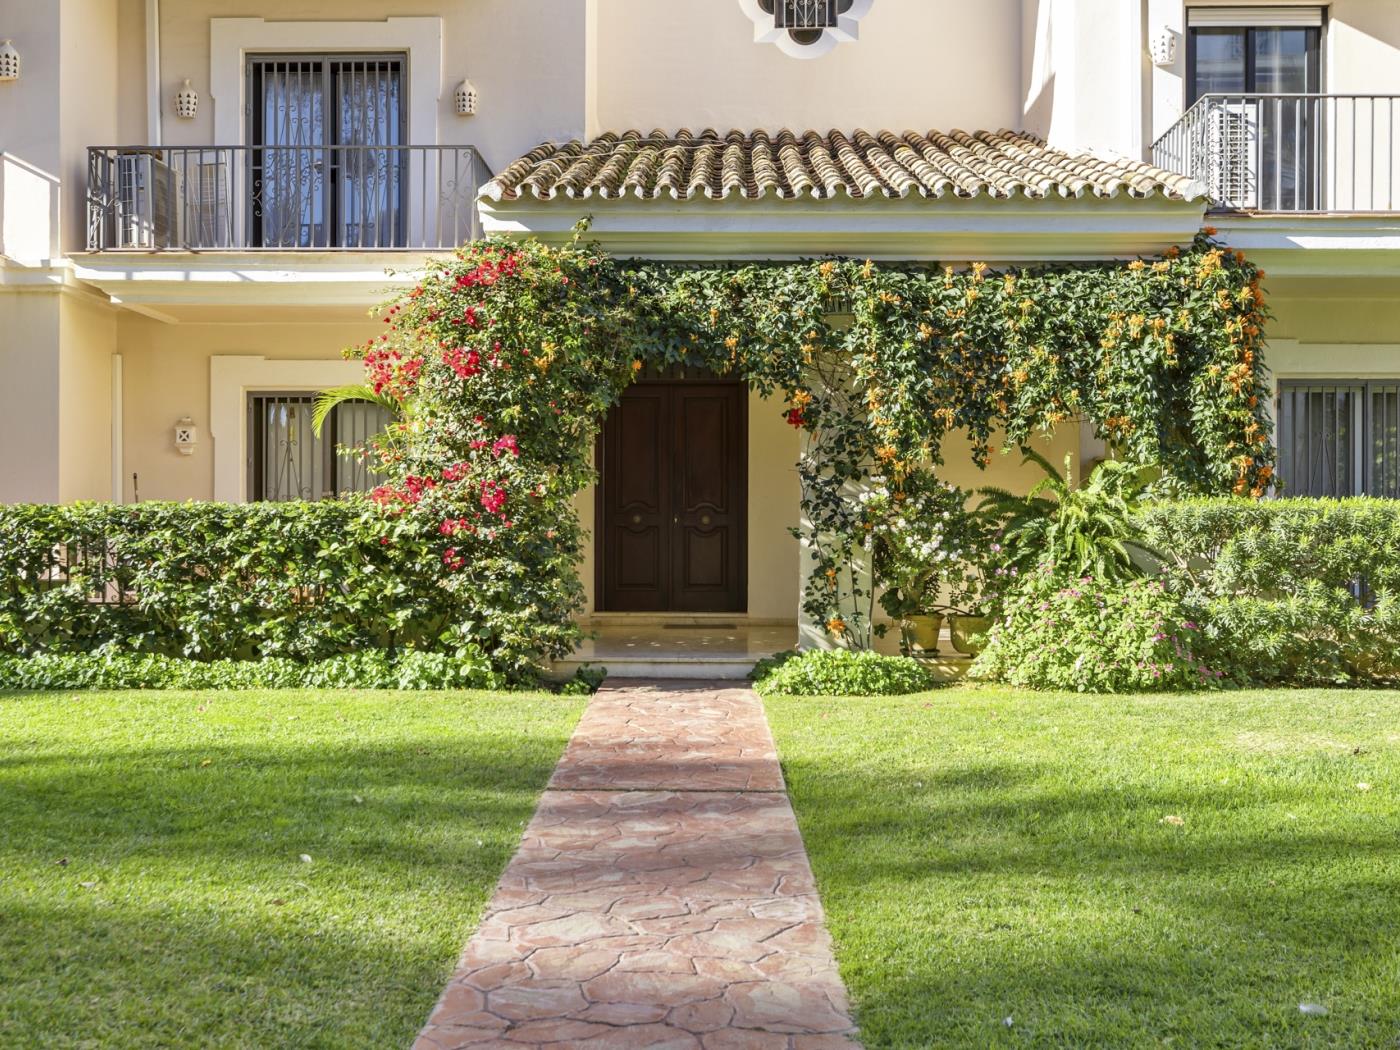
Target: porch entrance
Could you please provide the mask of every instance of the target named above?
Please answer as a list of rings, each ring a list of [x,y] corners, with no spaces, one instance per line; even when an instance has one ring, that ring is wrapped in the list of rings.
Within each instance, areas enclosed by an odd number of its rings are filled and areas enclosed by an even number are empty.
[[[628,389],[606,420],[601,447],[601,484],[598,495],[599,543],[598,593],[600,610],[611,612],[740,613],[746,611],[747,483],[747,388],[743,383],[714,379],[644,378]]]

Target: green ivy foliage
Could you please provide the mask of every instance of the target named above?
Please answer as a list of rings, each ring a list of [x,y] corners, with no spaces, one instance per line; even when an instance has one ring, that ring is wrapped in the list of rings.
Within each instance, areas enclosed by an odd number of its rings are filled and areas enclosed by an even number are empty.
[[[812,563],[803,607],[844,644],[869,644],[872,582],[861,496],[875,480],[892,489],[942,461],[944,437],[957,430],[971,435],[975,460],[985,465],[996,442],[1015,447],[1033,434],[1084,417],[1130,461],[1156,464],[1169,484],[1191,491],[1262,494],[1274,471],[1262,356],[1264,309],[1259,270],[1203,232],[1189,248],[1154,260],[995,271],[980,263],[963,270],[830,259],[794,263],[703,265],[617,260],[590,244],[487,241],[466,248],[387,309],[385,333],[360,349],[373,393],[399,405],[403,421],[377,448],[387,481],[375,498],[388,509],[436,522],[446,588],[511,604],[510,627],[483,638],[502,665],[513,670],[572,645],[582,593],[577,574],[583,539],[574,501],[594,476],[589,457],[608,409],[641,370],[681,363],[743,380],[759,392],[784,398],[786,418],[805,435],[798,471],[805,524],[799,532]]]
[[[584,593],[578,571],[584,537],[575,501],[595,476],[591,457],[605,414],[643,369],[679,364],[741,379],[763,394],[782,397],[787,420],[805,436],[798,469],[805,526],[798,532],[812,562],[803,606],[839,643],[869,645],[872,595],[884,581],[866,571],[874,545],[862,499],[875,487],[897,497],[941,464],[945,436],[965,430],[982,464],[996,441],[1015,446],[1033,434],[1083,416],[1129,460],[1156,464],[1182,489],[1259,495],[1273,474],[1261,352],[1265,314],[1256,269],[1203,234],[1188,249],[1154,260],[996,272],[979,263],[963,270],[834,259],[763,265],[691,265],[617,260],[590,244],[486,241],[464,249],[385,309],[383,334],[348,353],[363,358],[370,395],[395,409],[399,420],[365,452],[383,482],[368,501],[238,506],[211,504],[0,508],[0,647],[10,654],[77,653],[100,649],[210,660],[272,658],[308,662],[367,649],[431,651],[486,665],[502,682],[532,682],[544,661],[572,650]]]
[[[1236,679],[1261,684],[1372,683],[1400,679],[1400,501],[1369,498],[1330,500],[1288,498],[1274,500],[1194,499],[1151,506],[1140,515],[1143,534],[1162,559],[1161,579],[1202,627],[1216,656],[1213,661]]]

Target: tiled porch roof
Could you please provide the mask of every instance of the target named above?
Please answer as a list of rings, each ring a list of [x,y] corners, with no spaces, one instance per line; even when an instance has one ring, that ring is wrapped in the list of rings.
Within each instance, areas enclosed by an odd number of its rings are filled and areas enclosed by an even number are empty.
[[[724,199],[733,194],[743,198],[815,198],[994,197],[1147,197],[1159,194],[1171,199],[1192,200],[1205,190],[1190,178],[1137,161],[1063,152],[1026,132],[841,132],[690,131],[683,129],[672,134],[664,131],[607,133],[589,142],[546,143],[520,158],[484,186],[480,196],[495,201],[633,197],[642,200]]]

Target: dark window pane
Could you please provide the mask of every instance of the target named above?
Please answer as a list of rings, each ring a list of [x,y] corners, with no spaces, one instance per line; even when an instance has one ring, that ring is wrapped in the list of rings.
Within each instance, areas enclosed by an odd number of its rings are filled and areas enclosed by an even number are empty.
[[[1310,40],[1314,30],[1306,28],[1260,28],[1253,31],[1255,66],[1253,90],[1268,93],[1292,93],[1308,91],[1309,56]]]
[[[252,500],[312,500],[371,490],[380,483],[358,451],[373,437],[386,429],[392,418],[380,405],[358,401],[343,402],[332,411],[319,436],[312,425],[315,395],[309,392],[285,394],[257,394],[250,397],[248,442],[250,450],[248,498]]]
[[[1246,90],[1246,30],[1242,28],[1200,28],[1192,30],[1195,50],[1194,77],[1191,96],[1193,102],[1203,94],[1229,92],[1237,93]]]

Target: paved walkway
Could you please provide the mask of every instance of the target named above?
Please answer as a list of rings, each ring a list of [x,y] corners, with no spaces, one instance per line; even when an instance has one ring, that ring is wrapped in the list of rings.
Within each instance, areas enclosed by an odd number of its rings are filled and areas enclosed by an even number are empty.
[[[761,703],[748,689],[669,681],[603,688],[590,703],[482,920],[416,1045],[421,1050],[494,1047],[666,1048],[673,1050],[835,1050],[857,1046],[810,868],[788,799]]]

